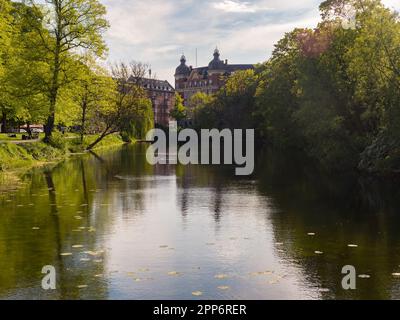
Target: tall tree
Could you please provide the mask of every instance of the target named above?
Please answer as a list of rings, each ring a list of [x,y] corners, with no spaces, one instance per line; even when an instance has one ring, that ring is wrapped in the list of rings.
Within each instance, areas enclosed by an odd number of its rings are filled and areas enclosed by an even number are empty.
[[[152,120],[154,116],[152,110],[152,105],[151,101],[146,94],[140,80],[146,73],[146,69],[140,64],[133,62],[129,65],[123,63],[117,64],[112,67],[112,77],[115,83],[114,95],[110,104],[105,106],[98,114],[100,120],[103,124],[103,129],[99,137],[92,143],[88,146],[88,150],[92,149],[108,135],[119,132],[128,134],[134,131],[133,133],[146,133],[148,129],[152,128],[153,122]]]
[[[83,49],[95,56],[101,57],[105,54],[106,48],[102,35],[108,27],[108,23],[105,17],[106,11],[105,7],[96,0],[45,0],[45,5],[40,5],[38,1],[30,0],[25,1],[34,8],[40,9],[43,13],[42,22],[46,26],[47,32],[38,27],[35,28],[40,40],[36,43],[37,49],[46,58],[49,70],[47,74],[41,75],[44,90],[47,96],[49,103],[48,115],[45,127],[45,140],[48,141],[52,134],[55,125],[56,107],[60,89],[67,85],[71,82],[76,80],[71,72],[69,61],[71,54],[76,55],[79,51]]]
[[[6,133],[7,107],[7,99],[6,95],[8,90],[7,85],[6,68],[7,62],[11,55],[11,53],[12,23],[11,6],[10,1],[6,0],[0,0],[0,101],[1,115],[0,115],[2,119],[1,124],[1,131]]]

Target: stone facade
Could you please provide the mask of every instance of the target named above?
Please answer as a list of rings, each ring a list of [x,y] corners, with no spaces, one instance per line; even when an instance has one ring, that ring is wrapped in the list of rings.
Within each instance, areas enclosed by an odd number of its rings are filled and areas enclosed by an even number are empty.
[[[169,115],[174,107],[175,101],[175,91],[171,84],[167,81],[145,78],[140,78],[140,85],[144,88],[152,102],[153,109],[154,115],[154,122],[155,126],[167,127],[170,121],[172,120]]]
[[[248,64],[228,64],[228,60],[224,61],[220,60],[220,54],[218,49],[215,50],[213,55],[214,57],[207,67],[194,68],[186,65],[186,59],[184,55],[180,59],[181,64],[176,68],[175,77],[175,90],[181,95],[186,103],[190,98],[192,96],[198,92],[202,92],[208,94],[215,94],[225,83],[227,78],[236,71],[243,70],[254,69],[254,65]]]

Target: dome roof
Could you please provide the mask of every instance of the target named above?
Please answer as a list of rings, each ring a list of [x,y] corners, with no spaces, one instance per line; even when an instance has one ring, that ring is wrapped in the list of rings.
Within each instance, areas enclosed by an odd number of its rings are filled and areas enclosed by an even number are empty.
[[[214,55],[214,59],[209,63],[208,68],[210,70],[224,70],[225,68],[225,63],[219,59],[220,55],[218,48],[216,48],[213,55]]]
[[[181,63],[176,69],[175,75],[190,75],[190,69],[186,64],[186,59],[184,55],[183,54],[180,61]]]

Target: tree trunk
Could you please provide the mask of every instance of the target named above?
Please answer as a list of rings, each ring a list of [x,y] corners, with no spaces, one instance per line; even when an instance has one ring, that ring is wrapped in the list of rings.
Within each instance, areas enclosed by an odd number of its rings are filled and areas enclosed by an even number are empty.
[[[86,101],[84,100],[82,104],[82,112],[81,127],[80,137],[81,143],[82,145],[83,143],[85,132],[86,115],[87,105]]]
[[[28,134],[29,138],[32,138],[32,131],[30,127],[30,123],[28,121],[27,124],[26,130]]]
[[[45,128],[45,137],[44,141],[49,143],[53,130],[54,130],[56,105],[58,93],[59,85],[60,59],[61,41],[57,36],[54,57],[54,66],[50,91],[50,96],[49,116],[48,116]],[[60,30],[60,26],[57,28]]]
[[[7,133],[7,116],[5,111],[3,109],[2,114],[2,120],[1,125],[2,123],[1,129],[1,133]]]
[[[86,148],[87,151],[91,150],[107,136],[115,132],[113,131],[107,131],[111,128],[108,128],[103,131],[103,132],[95,141]]]

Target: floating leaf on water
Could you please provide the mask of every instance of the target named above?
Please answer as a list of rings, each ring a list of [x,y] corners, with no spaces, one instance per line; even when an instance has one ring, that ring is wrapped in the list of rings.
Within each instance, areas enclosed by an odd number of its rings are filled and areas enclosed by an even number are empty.
[[[88,287],[88,285],[78,285],[77,288],[79,289],[83,289]]]
[[[317,234],[313,233],[309,233],[306,235],[311,236],[315,236]]]
[[[269,270],[265,271],[257,272],[250,273],[251,276],[256,276],[267,275],[271,275],[275,272],[274,271],[270,271]]]
[[[315,254],[320,255],[322,255],[324,253],[320,251],[315,251]]]
[[[371,276],[370,275],[362,274],[358,276],[359,278],[364,279],[369,279]]]
[[[231,288],[228,286],[219,286],[218,289],[221,290],[226,291],[224,290],[228,290]]]
[[[60,256],[71,256],[74,254],[70,253],[61,253]]]
[[[193,294],[191,295],[196,296],[201,296],[204,294],[200,291],[195,291],[191,293]]]
[[[81,245],[73,245],[72,248],[82,248],[85,246]]]
[[[216,274],[214,278],[217,279],[225,279],[229,277],[228,275],[224,274],[218,274],[217,276]]]
[[[359,246],[354,244],[349,244],[348,247],[352,248],[356,248]]]
[[[40,228],[38,227],[33,227],[32,230],[40,230]]]

